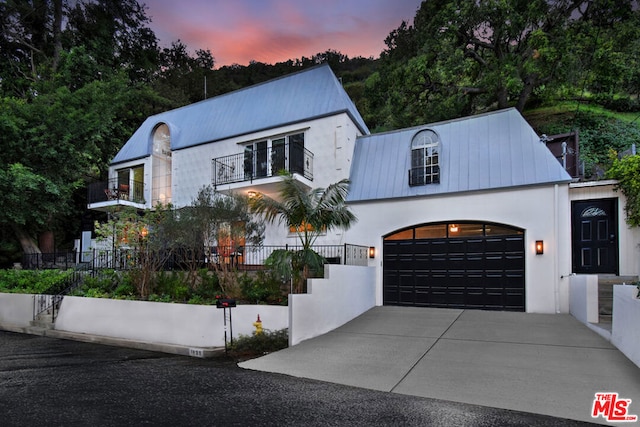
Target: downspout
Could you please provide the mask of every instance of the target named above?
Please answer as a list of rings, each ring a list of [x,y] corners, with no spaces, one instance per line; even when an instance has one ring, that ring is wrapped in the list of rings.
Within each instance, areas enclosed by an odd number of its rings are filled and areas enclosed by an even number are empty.
[[[554,285],[555,303],[555,310],[556,314],[560,313],[559,289],[560,283],[559,275],[558,270],[558,259],[560,246],[559,241],[560,241],[558,233],[559,215],[558,207],[559,197],[559,189],[558,184],[554,184],[554,227],[553,225],[554,234],[555,248],[553,260]]]

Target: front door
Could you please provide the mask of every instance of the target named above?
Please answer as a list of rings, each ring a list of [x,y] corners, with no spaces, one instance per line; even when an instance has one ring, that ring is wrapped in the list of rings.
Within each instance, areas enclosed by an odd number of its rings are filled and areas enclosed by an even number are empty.
[[[572,202],[572,239],[573,273],[588,274],[601,273],[618,274],[618,247],[617,224],[617,199],[600,199],[596,200],[576,201]]]

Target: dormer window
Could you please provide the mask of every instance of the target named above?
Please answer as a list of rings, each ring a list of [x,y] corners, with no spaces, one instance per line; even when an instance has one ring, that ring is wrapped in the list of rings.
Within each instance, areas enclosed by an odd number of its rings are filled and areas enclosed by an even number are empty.
[[[438,136],[433,130],[424,130],[417,133],[413,138],[411,144],[411,168],[409,171],[409,185],[413,186],[431,184],[436,184],[440,182],[439,155],[440,141]]]

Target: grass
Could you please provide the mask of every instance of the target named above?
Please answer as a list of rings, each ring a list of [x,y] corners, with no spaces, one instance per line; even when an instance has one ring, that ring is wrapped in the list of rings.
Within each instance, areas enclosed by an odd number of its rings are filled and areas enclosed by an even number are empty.
[[[586,112],[605,117],[620,120],[627,123],[633,123],[640,127],[640,112],[618,112],[606,109],[606,108],[596,104],[586,103],[575,101],[563,101],[550,106],[545,106],[527,110],[523,112],[524,116],[531,125],[536,129],[554,124],[572,122],[576,114],[580,112],[584,113]]]

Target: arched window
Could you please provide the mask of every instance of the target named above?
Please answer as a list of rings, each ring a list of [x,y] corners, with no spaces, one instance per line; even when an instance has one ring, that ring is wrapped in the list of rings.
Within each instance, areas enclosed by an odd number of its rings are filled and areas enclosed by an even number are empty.
[[[159,203],[166,204],[171,202],[171,175],[172,163],[171,140],[169,127],[163,123],[156,127],[153,133],[152,180],[152,205]]]
[[[437,134],[431,130],[422,130],[413,137],[411,144],[411,169],[409,172],[409,184],[413,186],[440,183],[440,179],[439,156],[440,140]]]

